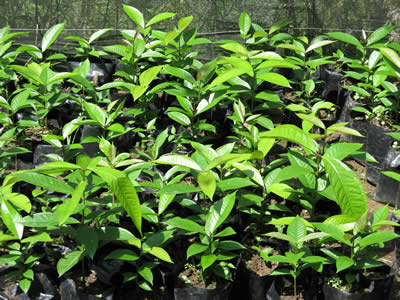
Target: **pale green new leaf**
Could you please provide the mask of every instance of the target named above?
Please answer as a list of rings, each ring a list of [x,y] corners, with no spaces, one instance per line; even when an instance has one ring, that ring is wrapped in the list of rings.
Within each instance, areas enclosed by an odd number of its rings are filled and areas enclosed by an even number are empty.
[[[213,196],[215,192],[216,188],[216,179],[214,175],[213,175],[211,171],[203,171],[198,174],[197,180],[199,185],[201,189],[211,200],[212,201],[213,200]]]
[[[260,75],[257,76],[257,79],[260,79],[277,85],[290,88],[291,87],[289,82],[287,79],[287,78],[280,74],[271,72],[267,72],[269,73],[264,73]]]
[[[54,42],[57,38],[63,29],[64,27],[64,23],[63,23],[52,26],[46,33],[45,33],[42,39],[42,41],[41,48],[42,52],[46,51]]]
[[[149,22],[147,22],[146,27],[150,26],[154,24],[173,17],[177,14],[169,12],[165,12],[163,13],[158,14],[149,20]]]

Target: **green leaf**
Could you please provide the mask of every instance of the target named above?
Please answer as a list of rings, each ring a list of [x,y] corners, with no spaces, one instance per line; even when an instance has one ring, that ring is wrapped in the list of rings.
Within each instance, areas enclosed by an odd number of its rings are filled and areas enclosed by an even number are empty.
[[[236,192],[227,195],[222,199],[216,202],[211,208],[207,216],[206,222],[204,230],[208,236],[212,236],[216,231],[220,225],[224,222],[229,215],[232,210],[235,203]]]
[[[162,156],[153,162],[160,164],[163,164],[180,166],[190,168],[198,171],[202,171],[201,167],[192,159],[188,157],[182,155],[174,154],[167,154]]]
[[[158,247],[150,247],[152,248],[148,248],[144,249],[144,251],[166,262],[173,263],[173,262],[170,256],[167,251],[162,248]]]
[[[208,254],[210,255],[205,255],[201,256],[201,263],[202,269],[203,271],[210,267],[217,260],[217,256],[214,254]]]
[[[92,120],[96,121],[97,122],[99,126],[104,127],[106,124],[107,116],[105,112],[98,106],[95,104],[84,101],[84,106],[86,111]]]
[[[361,50],[363,49],[363,47],[359,40],[352,35],[347,33],[339,32],[331,32],[325,34],[330,37],[341,41],[345,43],[350,44],[355,46]]]
[[[191,83],[195,83],[196,81],[192,75],[187,71],[183,69],[170,66],[171,65],[166,65],[165,67],[164,65],[164,70],[168,73],[174,76],[187,81]]]
[[[57,226],[59,222],[57,215],[49,212],[45,212],[41,213],[36,213],[31,216],[26,216],[21,220],[18,222],[26,226],[31,227],[42,227],[53,226]]]
[[[45,175],[29,170],[27,171],[21,171],[13,173],[12,172],[12,176],[34,185],[39,186],[45,189],[54,191],[65,194],[71,194],[74,192],[74,188],[66,183],[60,180],[50,176]]]
[[[134,240],[138,240],[131,232],[126,229],[118,227],[110,226],[106,226],[108,227],[103,227],[99,229],[98,234],[99,240],[104,241],[114,241],[118,240],[123,241]]]
[[[139,77],[139,81],[141,86],[149,86],[151,82],[155,79],[161,70],[162,68],[162,66],[155,66],[148,69],[141,73]]]
[[[400,68],[400,57],[398,53],[394,50],[390,48],[384,47],[385,48],[380,48],[379,51],[392,63],[398,68]]]
[[[374,44],[379,41],[385,37],[397,26],[393,25],[390,25],[392,26],[383,26],[374,31],[368,38],[367,41],[367,46]]]
[[[174,112],[168,112],[168,117],[182,125],[187,126],[188,126],[192,123],[191,122],[190,118],[186,115],[180,112],[172,111]]]
[[[107,28],[105,29],[101,29],[93,33],[90,37],[88,43],[90,44],[102,36],[106,33],[111,30],[111,28]]]
[[[22,238],[23,234],[24,227],[21,223],[20,225],[21,216],[17,210],[6,200],[5,199],[1,201],[1,217],[2,221],[7,227],[11,232],[12,234],[20,239]]]
[[[294,239],[291,237],[285,234],[278,232],[269,232],[271,233],[267,233],[263,235],[268,236],[275,238],[287,241],[293,244],[295,244],[296,243]]]
[[[131,181],[126,174],[118,170],[104,167],[91,167],[90,169],[103,179],[107,183],[111,190],[115,195],[122,205],[132,220],[135,226],[141,234],[142,215],[141,210],[140,203],[135,187]]]
[[[344,88],[351,91],[355,92],[363,96],[367,97],[371,97],[371,94],[369,92],[362,88],[357,86],[351,85],[347,85],[342,87]]]
[[[239,27],[241,36],[243,37],[247,35],[251,27],[251,20],[249,16],[246,12],[242,12],[239,18]]]
[[[225,240],[219,242],[217,247],[220,249],[235,251],[236,250],[242,250],[247,248],[243,246],[243,245],[238,242],[231,240]]]
[[[357,218],[364,214],[368,207],[368,201],[363,186],[353,171],[346,165],[342,162],[336,159],[332,159],[325,156],[322,157],[330,182],[333,187],[335,194],[337,203],[340,207],[343,213],[346,215]]]
[[[4,195],[6,199],[12,203],[15,206],[19,208],[24,210],[25,212],[30,213],[32,206],[32,205],[29,198],[22,194],[16,193],[8,193]]]
[[[207,89],[211,89],[213,87],[221,84],[232,79],[245,73],[246,73],[246,69],[237,68],[233,68],[223,72],[216,77],[207,88]]]
[[[236,234],[236,233],[231,227],[227,227],[225,228],[221,231],[214,235],[214,237],[221,237],[230,236]]]
[[[57,207],[56,214],[58,215],[59,219],[59,225],[61,225],[65,223],[70,216],[74,213],[76,208],[78,205],[84,194],[85,189],[87,185],[87,181],[84,181],[79,184],[72,194],[71,198],[64,199],[62,204]]]
[[[193,20],[193,16],[189,16],[181,18],[178,22],[178,31],[181,32],[185,29],[186,29],[187,25],[188,27],[189,25],[192,21]]]
[[[293,22],[285,20],[281,20],[277,22],[272,25],[271,26],[269,30],[269,34],[271,34],[277,31],[283,27],[284,27],[292,23]]]
[[[26,89],[28,90],[23,90],[23,91],[14,96],[11,102],[11,108],[13,112],[14,113],[23,108],[29,107],[33,104],[28,99],[30,95],[30,90]]]
[[[81,225],[76,231],[76,238],[79,243],[84,246],[84,247],[86,251],[89,255],[91,259],[93,259],[95,255],[99,245],[99,241],[96,229],[88,226],[86,225]]]
[[[173,17],[177,14],[169,12],[165,12],[163,13],[157,14],[157,15],[150,19],[148,23],[147,22],[146,27],[148,27],[154,24]]]
[[[332,125],[327,128],[327,134],[330,134],[335,132],[339,132],[356,136],[363,137],[363,135],[361,135],[357,130],[344,126],[348,124],[347,122],[342,122],[344,123],[337,123]]]
[[[43,232],[36,235],[31,236],[22,240],[21,242],[24,243],[28,243],[33,242],[31,243],[42,242],[49,242],[53,241],[53,240],[48,233],[44,232]]]
[[[236,153],[222,155],[217,157],[210,162],[205,171],[208,171],[214,168],[223,164],[225,164],[244,161],[251,160],[263,159],[263,153],[259,151],[255,151],[251,153],[236,154]]]
[[[324,155],[331,158],[341,160],[353,154],[357,153],[357,151],[364,145],[360,143],[358,143],[337,142],[339,143],[330,144],[329,147],[325,149],[325,151]]]
[[[324,124],[319,118],[312,114],[295,113],[301,119],[311,123],[314,125],[323,129],[325,129],[325,125]]]
[[[295,125],[285,124],[286,125],[281,125],[269,131],[260,133],[258,138],[274,138],[286,140],[291,142],[296,143],[314,152],[317,152],[319,148],[318,144],[306,133]]]
[[[173,193],[161,193],[158,206],[158,214],[160,215],[166,210],[169,205],[173,200],[175,198],[175,194]]]
[[[139,259],[140,257],[137,253],[132,250],[128,249],[118,249],[114,250],[105,257],[105,259],[116,259],[128,261],[135,261]]]
[[[197,180],[199,185],[201,189],[211,200],[212,201],[213,200],[213,196],[215,192],[216,188],[216,180],[214,175],[209,171],[203,171],[198,174]]]
[[[287,79],[287,78],[280,74],[271,72],[267,72],[257,76],[257,79],[260,79],[274,84],[289,88],[291,87],[289,82]]]
[[[317,229],[323,232],[328,234],[338,241],[345,244],[350,245],[351,245],[350,241],[346,240],[344,231],[338,226],[334,224],[323,222],[325,223],[316,223],[315,226]]]
[[[84,258],[84,251],[74,251],[67,254],[58,261],[57,266],[57,271],[60,278],[62,275],[68,271],[77,264],[80,260]]]
[[[300,240],[306,236],[306,227],[304,223],[300,217],[298,216],[297,215],[289,225],[288,224],[287,235],[290,237],[294,240],[296,244],[298,244]]]
[[[362,248],[375,244],[383,243],[394,239],[400,237],[400,236],[392,231],[381,231],[372,233],[368,235],[360,240],[359,245]]]
[[[142,28],[145,28],[145,24],[143,15],[139,10],[134,7],[123,4],[124,11],[126,12],[126,13],[130,18],[133,21],[139,26]]]
[[[187,250],[187,259],[190,258],[190,257],[204,252],[208,249],[209,245],[194,243],[195,244],[190,245]]]
[[[57,38],[63,29],[64,27],[64,23],[63,23],[52,26],[46,33],[45,33],[42,39],[42,41],[41,48],[42,52],[46,51],[53,43]]]
[[[185,230],[189,232],[194,232],[206,234],[202,226],[193,221],[188,219],[184,219],[180,217],[175,217],[166,221],[165,223],[175,228],[177,228]]]
[[[21,289],[25,294],[28,293],[29,290],[31,286],[32,281],[31,280],[33,279],[29,279],[26,278],[19,280],[19,286]],[[34,271],[30,270],[28,271],[32,271],[32,272]]]
[[[318,41],[312,44],[306,49],[306,53],[311,52],[311,51],[322,47],[326,45],[334,43],[336,41],[328,40],[320,40],[322,41]]]

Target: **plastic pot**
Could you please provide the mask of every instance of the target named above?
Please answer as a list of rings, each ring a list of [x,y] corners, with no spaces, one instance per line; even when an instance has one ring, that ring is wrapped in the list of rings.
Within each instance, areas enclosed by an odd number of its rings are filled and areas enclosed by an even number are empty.
[[[388,266],[385,266],[377,268],[386,275],[383,276],[367,278],[360,274],[360,283],[365,286],[367,291],[360,293],[352,293],[333,287],[326,283],[324,283],[323,287],[323,291],[325,299],[336,300],[366,300],[389,299],[389,297],[393,283],[394,275],[393,269]]]
[[[352,135],[344,134],[344,139],[346,142],[357,143],[363,143],[362,151],[366,151],[367,134],[368,134],[370,124],[369,121],[358,119],[363,115],[351,109],[358,106],[363,106],[363,104],[354,101],[352,97],[352,93],[347,93],[345,99],[340,116],[337,122],[349,122],[348,127],[352,128],[356,130],[364,136],[360,137]],[[363,160],[360,162],[364,164]]]
[[[112,81],[112,75],[114,74],[115,70],[115,63],[107,62],[101,62],[97,63],[90,63],[90,69],[86,77],[87,80],[94,82],[99,85],[101,85]],[[67,69],[71,72],[81,64],[81,62],[77,61],[67,61]]]
[[[181,288],[174,288],[174,294],[175,300],[224,300],[228,299],[231,291],[232,285],[229,281],[225,283],[218,286],[214,289],[208,289],[186,285]]]
[[[341,97],[344,91],[341,87],[341,82],[343,78],[343,74],[338,72],[334,71],[322,66],[320,69],[320,79],[324,81],[325,83],[322,91],[321,96],[325,101],[328,101],[340,106],[342,106],[343,102]]]

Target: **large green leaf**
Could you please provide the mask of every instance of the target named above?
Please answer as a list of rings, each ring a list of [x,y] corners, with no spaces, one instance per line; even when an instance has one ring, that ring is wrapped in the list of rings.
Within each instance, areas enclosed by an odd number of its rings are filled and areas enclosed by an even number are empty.
[[[368,38],[367,41],[367,46],[369,46],[379,41],[385,37],[397,26],[393,25],[390,25],[392,26],[383,26],[374,31]]]
[[[132,220],[135,226],[141,234],[142,215],[141,210],[140,203],[135,187],[131,181],[126,174],[118,170],[104,167],[90,167],[90,169],[103,179],[108,185],[117,198],[121,203],[124,208]]]
[[[247,160],[251,160],[262,159],[264,156],[262,152],[260,151],[255,151],[251,153],[245,153],[237,154],[235,153],[222,155],[217,157],[210,162],[206,169],[206,171],[210,170],[214,168],[223,164],[231,164],[235,162],[239,162]]]
[[[355,46],[361,50],[363,49],[363,47],[359,40],[352,35],[347,33],[339,32],[331,32],[326,34],[328,36],[341,41]]]
[[[77,264],[80,260],[84,258],[84,251],[74,251],[67,254],[58,261],[57,266],[57,271],[60,278],[64,273],[68,271]]]
[[[173,227],[174,228],[179,228],[185,230],[189,232],[194,232],[201,233],[205,234],[205,231],[203,227],[195,222],[191,220],[182,218],[180,217],[175,217],[166,221],[165,223]]]
[[[153,162],[160,164],[163,164],[179,166],[190,168],[198,171],[202,171],[201,167],[192,159],[188,157],[182,155],[174,154],[167,154],[162,156]]]
[[[349,257],[345,256],[339,256],[336,261],[336,266],[337,272],[339,272],[343,270],[347,269],[353,265],[354,265],[354,260]]]
[[[302,219],[298,216],[296,216],[288,226],[287,231],[287,235],[293,239],[296,243],[296,244],[299,243],[300,240],[306,236],[306,228],[305,224]]]
[[[64,27],[64,23],[63,23],[52,26],[46,33],[45,33],[42,39],[42,41],[41,48],[42,52],[46,51],[54,42],[57,38],[63,29]]]
[[[98,106],[95,104],[84,101],[84,106],[86,111],[92,120],[96,121],[97,122],[99,126],[104,127],[106,124],[107,116],[105,112]]]
[[[240,33],[243,37],[246,36],[249,31],[251,27],[251,19],[247,13],[246,12],[242,12],[239,18],[239,25]]]
[[[86,251],[92,259],[93,259],[99,245],[99,241],[98,236],[96,229],[91,227],[87,225],[81,225],[76,231],[76,238],[81,245],[83,245]]]
[[[400,68],[400,57],[398,53],[394,50],[390,48],[386,47],[385,48],[381,48],[379,49],[382,54],[392,63],[398,68]]]
[[[205,227],[205,231],[207,235],[211,236],[215,233],[217,229],[226,219],[229,215],[232,210],[235,203],[236,192],[227,195],[222,199],[216,202],[211,208],[207,216]]]
[[[361,239],[359,243],[360,247],[363,248],[374,244],[378,244],[393,240],[394,239],[400,237],[400,236],[392,231],[386,230],[388,231],[381,231],[372,233]]]
[[[191,83],[195,83],[196,81],[192,75],[187,71],[181,68],[171,67],[173,66],[167,65],[164,68],[165,71],[170,74],[174,76],[187,81]]]
[[[105,29],[101,29],[93,33],[90,37],[88,43],[90,44],[101,37],[102,36],[106,33],[111,30],[111,28],[107,28]]]
[[[59,219],[59,225],[60,225],[64,224],[67,219],[75,212],[75,210],[84,194],[85,189],[87,184],[87,181],[85,181],[80,183],[72,194],[71,198],[64,199],[63,203],[57,207],[56,214],[58,215]]]
[[[173,263],[173,262],[170,256],[166,250],[160,247],[150,247],[152,248],[148,248],[144,249],[144,251],[166,262]]]
[[[285,87],[291,88],[289,81],[288,82],[287,78],[280,74],[271,72],[267,72],[269,73],[264,73],[260,75],[257,76],[258,79],[261,79],[268,82]]]
[[[149,86],[151,82],[155,79],[161,70],[163,68],[160,66],[155,66],[148,69],[141,73],[139,77],[139,81],[141,86]]]
[[[45,189],[54,191],[65,194],[71,194],[74,192],[74,188],[68,184],[54,177],[49,176],[29,170],[27,171],[21,171],[13,173],[12,176],[34,185],[39,186]]]
[[[245,73],[246,73],[246,69],[237,68],[233,68],[223,72],[216,77],[207,88],[207,89],[211,89],[213,87],[221,84],[232,79]]]
[[[22,194],[16,193],[7,193],[3,196],[15,206],[19,208],[24,210],[25,212],[30,213],[32,206],[32,205],[29,198],[26,196]]]
[[[213,200],[213,196],[215,192],[216,188],[216,180],[215,176],[210,172],[212,171],[203,171],[198,174],[197,180],[200,187],[203,192],[212,200]]]
[[[148,23],[147,21],[146,27],[150,26],[161,21],[171,18],[177,14],[169,12],[165,12],[163,13],[158,14],[150,19]]]
[[[146,27],[145,26],[145,23],[143,15],[139,10],[134,7],[123,4],[124,11],[126,12],[126,13],[131,19],[133,21],[139,26],[142,28]]]
[[[207,254],[209,255],[205,255],[201,256],[201,264],[203,271],[210,267],[217,260],[217,256],[214,254]]]
[[[269,131],[263,132],[259,134],[259,138],[274,138],[286,140],[291,142],[296,143],[314,152],[317,152],[319,148],[318,144],[305,132],[296,126],[289,124],[284,124],[286,125],[281,125]]]
[[[1,200],[0,198],[1,204],[1,217],[2,221],[7,227],[14,236],[19,238],[20,239],[22,238],[23,234],[24,227],[21,223],[20,225],[21,216],[17,210],[6,200],[5,199]]]
[[[349,167],[339,160],[330,158],[326,156],[322,157],[331,184],[335,193],[337,203],[340,207],[343,213],[344,214],[356,218],[362,216],[368,208],[368,200],[364,188],[356,175]]]

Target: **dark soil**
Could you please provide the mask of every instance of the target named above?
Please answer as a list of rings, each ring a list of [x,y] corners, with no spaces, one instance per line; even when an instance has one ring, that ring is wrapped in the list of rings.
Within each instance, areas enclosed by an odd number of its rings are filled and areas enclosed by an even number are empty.
[[[276,268],[278,263],[264,262],[266,261],[257,254],[251,254],[253,255],[249,255],[249,257],[245,262],[246,269],[256,274],[261,277],[261,276],[265,276],[269,274]]]
[[[195,287],[205,288],[209,288],[210,289],[215,288],[215,283],[210,284],[206,285],[204,281],[203,281],[201,277],[200,272],[196,267],[192,266],[187,266],[178,276],[178,278],[182,281],[184,281],[180,283],[183,285],[185,283]]]

